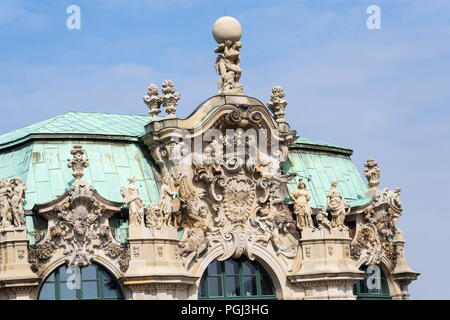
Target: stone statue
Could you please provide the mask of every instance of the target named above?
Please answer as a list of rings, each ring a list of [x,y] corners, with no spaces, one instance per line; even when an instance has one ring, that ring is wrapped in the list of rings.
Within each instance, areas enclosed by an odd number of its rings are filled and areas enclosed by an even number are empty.
[[[180,93],[176,92],[175,90],[174,83],[170,80],[165,80],[162,84],[162,91],[164,95],[162,96],[161,97],[161,102],[164,107],[167,114],[167,118],[175,118],[176,106],[181,96]]]
[[[121,190],[121,194],[124,199],[124,205],[129,207],[129,220],[130,226],[144,226],[144,205],[139,192],[139,187],[135,184],[136,180],[135,177],[131,177],[128,179],[129,185]]]
[[[332,227],[331,223],[328,218],[329,214],[327,211],[327,206],[323,206],[318,212],[316,215],[316,219],[318,224],[318,228],[319,230],[326,229],[329,231],[330,231]]]
[[[398,228],[397,223],[398,218],[400,217],[403,211],[401,208],[400,194],[401,190],[400,188],[395,188],[393,191],[389,192],[389,197],[390,207],[389,212],[391,215],[393,231],[394,235],[400,234],[402,233],[400,229]]]
[[[21,178],[18,177],[10,179],[0,179],[0,208],[1,228],[21,228],[25,226],[25,212],[24,208],[26,185],[22,183]]]
[[[219,94],[243,94],[243,85],[238,83],[240,79],[242,71],[239,65],[240,63],[240,49],[242,45],[240,41],[225,40],[225,41],[219,44],[215,51],[215,52],[219,54],[216,60],[215,64],[216,70],[220,77],[218,84]]]
[[[144,103],[149,107],[150,111],[149,113],[152,115],[152,120],[159,120],[158,115],[161,111],[160,108],[162,101],[162,97],[159,96],[157,85],[152,83],[148,88],[147,93],[147,95],[143,97]]]
[[[165,225],[169,225],[171,222],[172,214],[174,213],[173,210],[173,198],[178,194],[177,190],[172,189],[170,184],[170,180],[167,176],[162,179],[162,183],[160,193],[160,209],[162,216],[162,223]]]
[[[10,203],[9,199],[10,199],[12,191],[10,181],[7,179],[1,179],[0,182],[0,208],[1,216],[0,214],[1,224],[1,228],[7,228],[11,226],[12,224],[12,215]]]
[[[306,185],[301,178],[298,184],[298,188],[292,193],[290,195],[294,202],[294,212],[297,217],[297,227],[301,230],[308,228],[312,228],[314,227],[311,216],[312,212],[309,202],[311,198],[308,193],[306,189]]]
[[[72,174],[76,181],[72,184],[79,184],[83,183],[82,180],[81,180],[84,174],[84,169],[88,167],[89,163],[89,160],[84,158],[85,151],[82,147],[81,145],[77,144],[72,147],[71,153],[74,157],[72,159],[68,159],[68,163],[67,166],[73,170]]]
[[[337,188],[337,181],[332,181],[330,190],[327,196],[327,200],[328,206],[331,210],[332,222],[332,227],[337,228],[342,231],[343,230],[348,230],[344,223],[346,214],[347,215],[350,210],[350,207],[347,213],[346,207],[350,205],[345,201],[341,193]]]
[[[11,186],[12,190],[11,193],[10,204],[12,212],[12,216],[14,227],[19,228],[25,226],[25,220],[24,216],[25,212],[24,208],[25,194],[26,189],[27,189],[25,184],[22,184],[21,178],[17,177],[12,179],[11,180]]]
[[[270,110],[274,113],[276,121],[279,122],[285,122],[284,118],[286,105],[288,104],[288,101],[283,99],[285,97],[285,93],[282,87],[280,86],[276,86],[272,88],[272,93],[270,99],[270,100],[267,104]]]
[[[364,173],[368,181],[368,187],[375,190],[377,189],[380,183],[379,178],[380,180],[380,175],[381,171],[375,159],[371,158],[369,158],[364,164],[365,168]]]

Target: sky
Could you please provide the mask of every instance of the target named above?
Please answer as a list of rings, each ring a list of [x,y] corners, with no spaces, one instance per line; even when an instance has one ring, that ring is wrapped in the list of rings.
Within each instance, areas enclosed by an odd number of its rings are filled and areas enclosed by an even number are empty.
[[[214,21],[225,14],[238,18],[243,28],[241,56],[242,78],[246,95],[253,96],[264,102],[268,101],[272,85],[284,86],[288,102],[286,118],[301,136],[354,149],[352,159],[362,173],[364,160],[371,157],[377,158],[382,174],[380,187],[402,187],[401,196],[404,212],[398,223],[405,235],[406,244],[405,253],[412,269],[422,275],[409,286],[412,299],[450,299],[450,279],[444,271],[450,262],[450,215],[447,211],[450,192],[450,89],[450,1],[446,0],[252,0],[107,0],[0,0],[0,134],[70,111],[82,111],[136,114],[145,114],[148,110],[141,100],[151,82],[159,85],[166,79],[172,79],[181,97],[177,112],[178,117],[186,117],[203,101],[217,92],[217,76],[214,67],[216,45],[210,32]],[[81,29],[68,30],[66,9],[70,5],[79,5],[81,12]],[[381,8],[381,29],[369,30],[366,24],[369,15],[365,11],[370,4]]]

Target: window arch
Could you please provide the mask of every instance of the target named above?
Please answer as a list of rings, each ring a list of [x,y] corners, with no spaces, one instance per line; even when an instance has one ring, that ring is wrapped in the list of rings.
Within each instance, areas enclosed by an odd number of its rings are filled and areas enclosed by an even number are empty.
[[[383,270],[380,266],[376,265],[370,266],[363,266],[360,270],[365,272],[364,279],[357,281],[354,287],[354,293],[357,297],[358,300],[380,300],[391,299],[388,283],[385,274]]]
[[[53,271],[46,279],[41,287],[37,300],[120,300],[124,298],[118,282],[105,268],[97,264],[91,264],[85,267],[70,269],[64,264]]]
[[[224,261],[214,261],[208,266],[201,279],[198,299],[236,299],[240,300],[245,299],[276,299],[273,283],[269,275],[260,264],[255,261],[251,261],[243,257],[239,259],[231,259]]]

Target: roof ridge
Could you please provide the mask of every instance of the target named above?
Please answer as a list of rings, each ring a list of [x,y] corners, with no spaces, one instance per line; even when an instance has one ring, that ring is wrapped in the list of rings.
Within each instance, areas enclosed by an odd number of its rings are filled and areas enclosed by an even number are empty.
[[[118,113],[106,112],[88,111],[69,111],[58,115],[60,116],[71,113],[75,113],[94,114],[102,114],[115,115],[128,116],[149,117],[150,117],[150,115],[144,114],[132,114]]]

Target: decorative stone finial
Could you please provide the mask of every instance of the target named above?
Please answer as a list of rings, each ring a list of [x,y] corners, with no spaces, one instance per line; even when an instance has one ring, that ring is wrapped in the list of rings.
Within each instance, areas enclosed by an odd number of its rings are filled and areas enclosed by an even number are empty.
[[[181,94],[175,91],[174,83],[170,80],[165,80],[162,84],[162,92],[165,94],[159,98],[161,98],[162,105],[165,107],[165,110],[167,114],[167,118],[175,118],[176,106],[180,98]]]
[[[216,70],[220,77],[218,84],[219,94],[228,94],[243,95],[243,85],[238,83],[240,79],[242,71],[239,65],[240,63],[240,49],[243,44],[239,41],[242,34],[242,29],[239,21],[232,17],[225,16],[219,19],[214,23],[213,30],[213,35],[219,46],[214,51],[219,54],[215,63]]]
[[[368,185],[369,189],[375,191],[377,190],[380,183],[379,179],[380,179],[381,170],[380,169],[376,160],[372,158],[370,158],[364,163],[365,169],[364,174],[368,181]]]
[[[149,112],[152,116],[152,120],[159,120],[158,115],[161,111],[160,106],[162,102],[162,97],[159,96],[158,89],[156,85],[157,84],[152,83],[148,88],[147,93],[147,95],[143,97],[143,99],[144,103],[148,106],[150,110]]]
[[[286,96],[285,95],[284,89],[280,86],[274,86],[272,89],[272,93],[270,99],[270,100],[267,104],[270,110],[274,113],[276,121],[279,122],[287,122],[284,120],[285,110],[285,109],[289,101],[282,99]]]
[[[68,159],[68,163],[67,166],[73,170],[72,174],[75,179],[75,180],[74,184],[78,184],[82,183],[82,180],[81,180],[84,175],[84,169],[88,167],[89,163],[89,160],[84,158],[85,151],[82,147],[81,145],[77,144],[72,147],[71,154],[73,155],[73,159]]]

